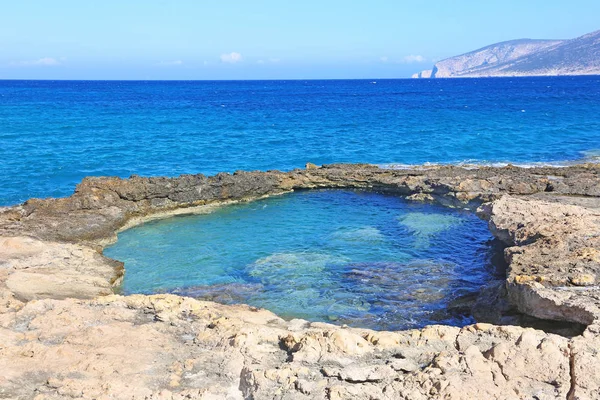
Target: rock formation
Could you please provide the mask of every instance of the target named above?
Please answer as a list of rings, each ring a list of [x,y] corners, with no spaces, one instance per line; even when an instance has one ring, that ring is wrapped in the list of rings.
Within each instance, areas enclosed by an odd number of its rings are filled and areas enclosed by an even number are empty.
[[[432,76],[432,70],[423,70],[422,72],[416,73],[412,75],[412,78],[431,78]]]
[[[244,399],[474,399],[592,399],[600,397],[600,376],[595,367],[600,360],[600,290],[597,283],[600,264],[600,166],[591,164],[564,168],[473,168],[446,166],[391,170],[368,165],[331,165],[287,172],[240,172],[213,176],[189,175],[173,178],[86,178],[70,198],[34,200],[0,211],[0,397],[15,399]],[[101,256],[102,246],[116,239],[116,232],[149,219],[184,213],[209,212],[212,207],[306,188],[352,188],[393,193],[414,201],[433,201],[452,207],[470,208],[488,221],[493,234],[508,245],[504,253],[508,266],[505,281],[489,289],[478,306],[496,308],[495,324],[518,321],[503,313],[516,308],[527,318],[549,320],[548,324],[582,326],[583,334],[563,336],[527,327],[481,323],[462,328],[439,326],[399,332],[382,332],[299,320],[285,321],[268,311],[240,305],[229,306],[173,295],[113,295],[110,290],[123,279],[123,263]]]
[[[498,43],[464,54],[456,56],[437,62],[432,69],[413,75],[413,78],[489,77],[506,76],[544,76],[567,75],[600,75],[600,31],[596,31],[571,40],[540,40],[524,39],[514,40]]]

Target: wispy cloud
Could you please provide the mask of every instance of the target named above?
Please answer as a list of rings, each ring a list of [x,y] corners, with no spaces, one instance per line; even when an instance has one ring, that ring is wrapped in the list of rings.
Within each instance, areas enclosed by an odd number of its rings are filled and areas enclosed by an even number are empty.
[[[232,52],[227,54],[222,54],[220,57],[221,61],[225,63],[229,63],[234,64],[239,62],[242,60],[242,56],[240,53],[236,52]]]
[[[12,62],[8,65],[18,67],[38,66],[45,67],[49,67],[62,65],[62,63],[65,59],[64,58],[58,59],[49,57],[46,57],[35,60]]]
[[[172,61],[163,61],[157,64],[160,66],[180,66],[184,64],[182,60],[176,60]]]
[[[384,63],[388,62],[388,60],[389,60],[387,56],[382,56],[381,58],[380,56],[380,61]]]
[[[421,55],[408,55],[403,58],[403,62],[406,63],[418,63],[425,62],[426,60],[426,58]]]
[[[263,65],[264,64],[271,64],[278,63],[282,60],[278,58],[270,58],[265,61],[266,60],[261,59],[257,61],[257,64]]]

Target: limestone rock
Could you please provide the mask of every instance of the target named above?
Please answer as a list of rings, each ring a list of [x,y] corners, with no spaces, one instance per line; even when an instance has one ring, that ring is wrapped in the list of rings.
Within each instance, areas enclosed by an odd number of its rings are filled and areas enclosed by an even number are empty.
[[[7,270],[4,283],[17,299],[26,301],[42,298],[93,298],[100,295],[107,295],[112,293],[112,287],[119,282],[123,274],[123,263],[106,258],[91,248],[79,245],[62,243],[44,242],[27,237],[0,237],[0,268]]]
[[[569,40],[543,40],[519,39],[493,44],[471,52],[456,56],[437,62],[428,75],[425,71],[412,76],[416,78],[488,77],[499,76],[544,76],[567,75],[597,75],[600,71],[600,59],[599,46],[600,30]]]
[[[561,168],[479,168],[444,166],[394,170],[365,165],[336,164],[287,172],[239,172],[212,176],[187,175],[176,178],[88,178],[81,183],[73,196],[63,199],[30,200],[23,205],[0,209],[0,397],[19,399],[196,399],[412,399],[556,399],[598,399],[600,375],[594,368],[600,360],[600,290],[597,283],[600,270],[600,166],[590,165]],[[481,323],[460,328],[436,325],[417,330],[382,332],[299,320],[285,321],[269,311],[241,305],[230,306],[173,295],[111,296],[111,289],[123,275],[122,264],[101,255],[101,246],[114,239],[117,231],[149,219],[176,214],[210,211],[210,207],[282,193],[291,189],[346,188],[381,191],[478,211],[488,222],[493,233],[509,245],[504,254],[507,262],[506,281],[496,283],[477,303],[483,313],[494,314],[493,323],[522,323],[520,319],[506,320],[506,314],[516,307],[529,316],[588,326],[581,335],[569,338],[529,328]],[[205,288],[195,288],[210,298],[219,297]]]

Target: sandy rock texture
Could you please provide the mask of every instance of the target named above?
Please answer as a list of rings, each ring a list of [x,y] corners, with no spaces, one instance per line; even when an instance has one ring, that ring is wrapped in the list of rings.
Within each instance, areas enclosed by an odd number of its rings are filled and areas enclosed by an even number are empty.
[[[122,263],[105,257],[92,248],[75,244],[51,242],[44,242],[28,237],[0,237],[0,265],[4,271],[8,271],[8,275],[3,282],[8,290],[19,300],[26,301],[41,298],[53,298],[58,299],[71,298],[92,298],[113,293],[113,286],[119,283],[124,270]]]
[[[593,324],[600,314],[600,290],[597,283],[600,271],[600,210],[584,208],[580,206],[505,196],[497,201],[482,207],[484,213],[490,211],[490,228],[494,235],[512,246],[505,250],[505,257],[509,264],[507,279],[507,289],[513,304],[517,305],[522,312],[544,319],[572,321],[587,325]]]
[[[63,199],[33,199],[21,205],[0,210],[0,398],[19,399],[529,399],[600,399],[600,373],[595,369],[600,361],[600,276],[600,166],[586,165],[563,168],[516,168],[418,167],[396,171],[368,165],[332,165],[319,167],[311,164],[304,170],[185,176],[177,178],[88,178],[78,186],[74,195]],[[484,314],[498,313],[497,323],[515,323],[501,315],[509,309],[520,311],[524,317],[545,319],[548,326],[559,323],[583,327],[577,336],[562,336],[527,327],[481,323],[465,327],[430,326],[420,330],[382,332],[297,320],[285,321],[270,312],[246,306],[226,306],[173,295],[114,296],[111,289],[123,279],[123,263],[101,256],[102,246],[116,239],[117,232],[144,220],[182,213],[209,212],[211,207],[297,190],[315,188],[353,188],[394,193],[414,201],[434,201],[448,206],[469,208],[488,221],[492,233],[505,243],[506,279],[491,286],[478,304]]]
[[[58,398],[229,398],[234,399],[253,398],[328,399],[345,398],[417,399],[438,398],[565,398],[571,389],[570,342],[566,338],[520,327],[496,327],[485,323],[462,328],[434,326],[419,330],[399,332],[378,332],[296,320],[286,322],[269,312],[244,306],[225,306],[169,295],[150,296],[109,296],[91,300],[32,300],[15,312],[1,314],[0,331],[4,339],[0,349],[0,395],[9,398],[53,399]],[[598,359],[583,351],[593,361]]]

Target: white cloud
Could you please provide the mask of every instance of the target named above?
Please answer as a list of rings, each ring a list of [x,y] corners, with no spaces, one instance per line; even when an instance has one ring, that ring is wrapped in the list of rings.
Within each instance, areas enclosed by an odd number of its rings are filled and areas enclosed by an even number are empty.
[[[424,62],[427,60],[421,55],[408,55],[403,58],[403,62],[408,63],[419,63]]]
[[[380,56],[380,61],[384,63],[388,62],[388,57],[386,56],[382,56],[381,58]]]
[[[258,59],[257,64],[261,64],[261,65],[265,63],[265,61],[261,59],[262,60],[259,60]]]
[[[62,61],[66,59],[61,57],[60,61],[54,58],[49,57],[45,57],[35,60],[28,61],[10,62],[10,66],[22,67],[31,66],[57,66],[62,65]]]
[[[172,61],[164,61],[157,64],[160,66],[180,66],[184,64],[183,61],[179,60],[176,60]]]
[[[235,52],[232,52],[228,54],[222,54],[220,57],[221,61],[225,63],[229,63],[233,64],[241,61],[243,56],[239,53]]]

